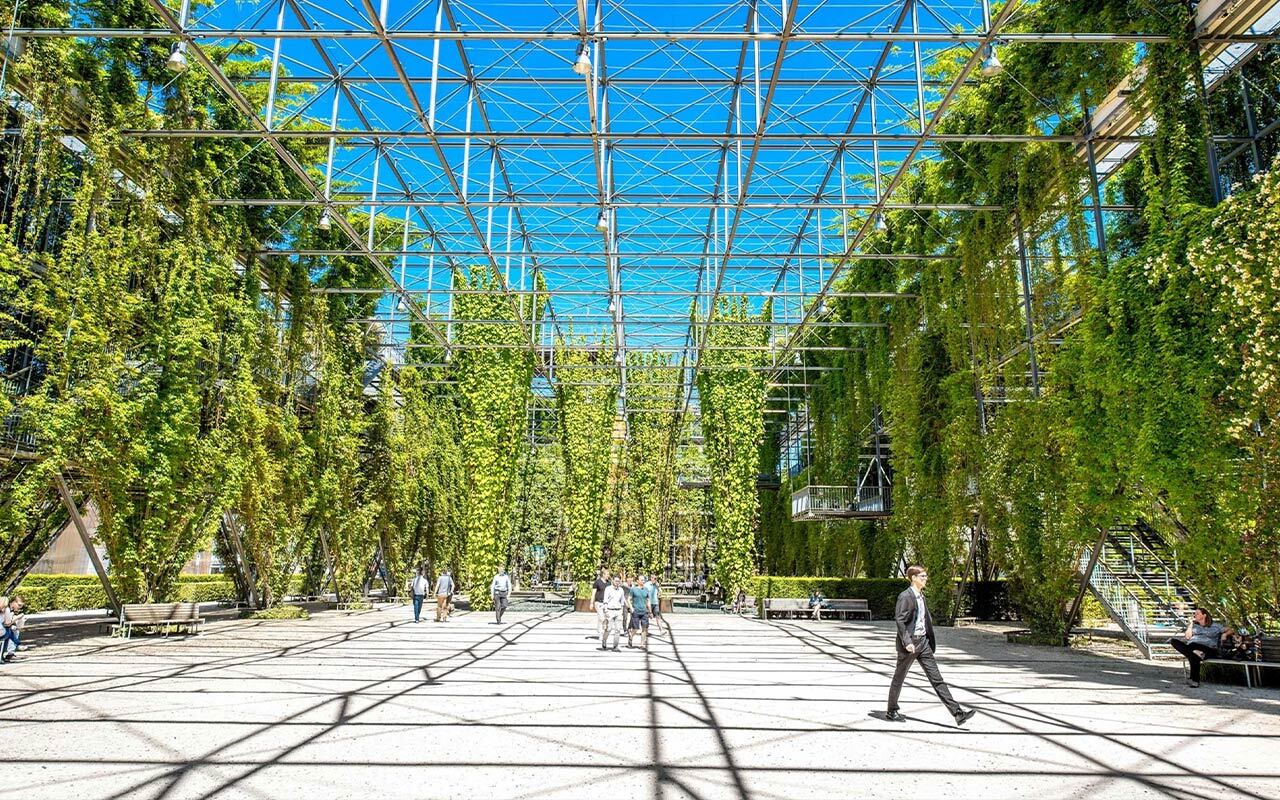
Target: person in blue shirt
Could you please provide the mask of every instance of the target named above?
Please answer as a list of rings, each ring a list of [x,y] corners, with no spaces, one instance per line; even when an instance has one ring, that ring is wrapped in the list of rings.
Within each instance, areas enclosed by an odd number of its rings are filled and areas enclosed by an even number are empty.
[[[662,617],[660,607],[660,595],[659,586],[654,577],[650,576],[645,586],[649,591],[650,612],[651,622],[654,628],[656,628],[658,633],[662,634]]]
[[[631,611],[630,624],[628,628],[628,647],[633,647],[634,635],[636,631],[640,631],[641,635],[642,648],[647,649],[647,642],[650,614],[650,593],[646,583],[645,576],[641,575],[632,584],[628,593],[628,600]]]

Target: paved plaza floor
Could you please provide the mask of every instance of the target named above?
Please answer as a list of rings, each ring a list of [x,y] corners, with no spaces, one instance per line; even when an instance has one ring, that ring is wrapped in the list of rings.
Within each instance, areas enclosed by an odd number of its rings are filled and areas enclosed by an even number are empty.
[[[654,638],[649,651],[599,652],[589,638],[595,618],[561,611],[510,613],[500,627],[487,614],[460,614],[446,624],[414,623],[402,607],[356,614],[325,612],[308,621],[216,621],[199,637],[137,637],[127,642],[94,635],[44,644],[0,671],[0,797],[7,798],[367,798],[757,798],[1175,798],[1280,797],[1280,691],[1222,687],[1183,688],[1177,667],[1007,643],[997,634],[972,629],[940,630],[940,665],[960,701],[980,710],[966,729],[957,729],[917,670],[903,696],[904,724],[878,720],[893,667],[892,626],[883,622],[770,622],[712,614],[672,615],[673,634]]]

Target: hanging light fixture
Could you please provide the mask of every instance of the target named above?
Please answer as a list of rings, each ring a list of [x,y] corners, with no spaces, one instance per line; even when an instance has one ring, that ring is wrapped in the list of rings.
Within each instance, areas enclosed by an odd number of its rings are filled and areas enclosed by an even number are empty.
[[[875,229],[880,232],[886,232],[888,228],[883,212],[881,212],[876,215]]]
[[[328,231],[331,229],[332,225],[328,208],[325,208],[317,224],[318,229],[322,231]]]
[[[595,228],[602,233],[607,233],[609,230],[608,210],[601,210],[595,224]]]
[[[590,75],[592,71],[592,63],[584,42],[580,47],[575,61],[572,68],[575,73],[585,77]]]
[[[990,78],[997,76],[1003,71],[1003,65],[996,52],[995,45],[993,44],[988,46],[987,55],[980,67],[979,71],[983,77]]]
[[[188,68],[189,63],[185,53],[186,46],[186,42],[178,42],[174,46],[166,62],[166,66],[171,72],[178,73],[184,72]]]
[[[609,301],[608,308],[608,312],[611,314],[615,313],[617,309],[617,302],[615,298],[611,296]]]

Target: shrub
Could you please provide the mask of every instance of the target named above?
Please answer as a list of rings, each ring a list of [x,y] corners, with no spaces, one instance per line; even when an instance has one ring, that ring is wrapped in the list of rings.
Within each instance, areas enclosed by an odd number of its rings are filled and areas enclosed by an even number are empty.
[[[250,615],[250,619],[259,620],[306,620],[310,618],[309,612],[301,606],[282,604],[258,611]]]
[[[854,578],[757,576],[748,583],[747,592],[758,598],[807,598],[815,588],[824,598],[866,599],[873,618],[891,618],[897,597],[907,586],[906,580],[901,578]]]
[[[109,606],[106,594],[96,575],[50,574],[33,574],[25,577],[13,594],[23,594],[29,612],[105,608]],[[237,597],[234,582],[226,575],[181,575],[173,589],[170,599],[175,601],[202,602],[235,601]]]

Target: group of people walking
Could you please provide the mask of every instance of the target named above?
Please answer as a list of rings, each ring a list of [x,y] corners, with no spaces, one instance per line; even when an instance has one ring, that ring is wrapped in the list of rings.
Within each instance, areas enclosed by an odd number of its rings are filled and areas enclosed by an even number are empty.
[[[456,590],[456,585],[448,569],[443,569],[439,574],[434,584],[434,595],[436,602],[436,622],[446,622],[453,608],[453,596]],[[512,587],[512,581],[505,568],[500,568],[491,581],[490,591],[495,613],[494,624],[500,624],[504,613],[508,606]],[[410,584],[410,589],[415,623],[420,622],[425,599],[433,594],[433,584],[425,567],[419,567]]]
[[[451,609],[455,585],[449,570],[445,569],[440,572],[434,585],[434,594],[436,601],[436,623],[447,621]],[[416,575],[411,582],[410,588],[415,623],[420,622],[425,598],[432,594],[432,582],[425,568],[419,567]]]
[[[642,649],[647,649],[649,631],[651,624],[658,634],[662,634],[662,620],[659,585],[650,577],[641,574],[633,580],[627,579],[620,575],[611,576],[609,569],[601,569],[592,587],[591,609],[597,614],[597,632],[600,643],[599,649],[618,652],[620,636],[623,629],[627,631],[628,648],[634,647],[634,638],[639,635]],[[611,648],[608,641],[611,635],[612,639]]]

